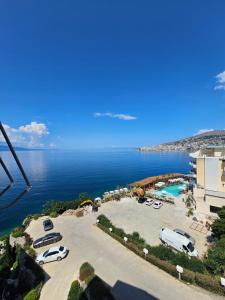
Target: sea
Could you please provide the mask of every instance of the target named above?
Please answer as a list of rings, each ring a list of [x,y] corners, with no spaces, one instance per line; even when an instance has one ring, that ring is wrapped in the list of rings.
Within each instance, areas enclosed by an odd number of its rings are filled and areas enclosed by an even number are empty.
[[[151,176],[174,172],[189,173],[189,163],[190,159],[188,153],[182,152],[140,152],[132,148],[106,148],[104,149],[53,150],[18,151],[17,154],[31,183],[32,187],[30,191],[19,197],[24,190],[25,184],[23,179],[9,151],[1,151],[0,155],[8,168],[14,179],[14,185],[5,192],[0,198],[0,236],[7,233],[22,222],[27,215],[40,212],[47,201],[56,200],[60,200],[64,201],[78,199],[80,193],[86,192],[91,197],[101,197],[104,192],[126,186],[135,181]],[[0,171],[0,193],[9,184],[2,168]]]

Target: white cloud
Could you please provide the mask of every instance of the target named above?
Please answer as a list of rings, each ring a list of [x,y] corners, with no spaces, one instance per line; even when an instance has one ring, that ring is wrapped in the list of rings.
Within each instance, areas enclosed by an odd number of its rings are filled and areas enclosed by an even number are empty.
[[[208,132],[214,131],[214,129],[202,129],[198,130],[195,134],[196,135],[202,134]]]
[[[136,120],[137,118],[137,117],[127,114],[114,114],[109,112],[105,113],[102,113],[98,112],[93,115],[96,117],[107,117],[114,118],[122,120],[130,121],[131,120]]]
[[[10,127],[8,124],[3,124],[4,128],[6,131],[13,145],[31,148],[40,148],[45,147],[45,145],[42,141],[44,136],[48,135],[49,133],[47,126],[43,123],[31,122],[32,123],[21,126],[17,128]],[[0,142],[5,142],[5,141],[2,135],[0,133]]]
[[[22,126],[19,127],[19,131],[27,133],[33,133],[39,135],[37,136],[41,136],[49,134],[48,129],[47,131],[47,126],[43,123],[31,122],[31,124],[29,124]]]
[[[222,72],[217,75],[216,76],[216,83],[217,85],[213,88],[216,90],[225,90],[225,71]]]

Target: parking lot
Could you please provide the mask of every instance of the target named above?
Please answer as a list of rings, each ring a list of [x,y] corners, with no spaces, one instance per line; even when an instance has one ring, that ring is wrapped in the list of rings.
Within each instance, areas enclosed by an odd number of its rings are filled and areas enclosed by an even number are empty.
[[[194,286],[189,286],[179,281],[163,271],[145,261],[127,249],[95,226],[97,215],[96,213],[79,218],[72,216],[60,216],[52,220],[54,224],[54,229],[50,231],[59,232],[63,235],[62,240],[52,245],[42,247],[37,249],[38,254],[48,249],[52,246],[61,245],[68,247],[69,253],[67,257],[61,261],[56,261],[42,265],[49,278],[44,285],[41,294],[41,300],[48,300],[55,299],[66,300],[69,290],[71,282],[78,278],[79,270],[82,263],[86,261],[90,262],[94,266],[97,275],[110,285],[117,300],[124,300],[128,299],[133,300],[142,300],[165,299],[169,300],[180,299],[186,300],[193,299],[202,299],[209,300],[222,298]],[[125,199],[120,202],[113,202],[105,203],[100,209],[99,213],[103,213],[109,217],[117,224],[129,231],[135,230],[140,232],[148,241],[156,244],[159,243],[158,235],[158,231],[163,224],[168,226],[176,224],[185,219],[184,215],[185,211],[181,206],[174,206],[166,205],[159,210],[155,210],[151,207],[136,203],[133,199]],[[46,234],[44,231],[42,222],[46,218],[39,218],[37,221],[33,220],[27,230],[34,240]]]
[[[172,229],[179,228],[184,230],[190,234],[196,241],[196,247],[198,250],[200,257],[206,250],[206,235],[191,229],[190,227],[193,221],[191,217],[187,217],[185,205],[181,199],[176,199],[174,204],[169,204],[165,203],[160,209],[154,209],[153,206],[149,206],[139,203],[133,199],[129,198],[125,198],[118,202],[114,201],[105,203],[101,208],[101,213],[105,214],[113,223],[115,225],[124,229],[126,233],[131,233],[135,231],[139,232],[142,237],[151,245],[156,245],[160,244],[159,235],[161,228],[166,227]]]

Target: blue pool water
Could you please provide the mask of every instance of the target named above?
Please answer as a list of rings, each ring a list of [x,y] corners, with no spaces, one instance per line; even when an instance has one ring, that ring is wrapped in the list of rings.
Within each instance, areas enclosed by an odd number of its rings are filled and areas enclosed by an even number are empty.
[[[160,189],[156,191],[155,190],[155,194],[157,194],[161,196],[163,193],[161,192],[166,192],[168,196],[169,195],[177,198],[180,196],[181,188],[185,188],[186,186],[186,184],[184,183],[179,183],[179,184],[168,186]]]

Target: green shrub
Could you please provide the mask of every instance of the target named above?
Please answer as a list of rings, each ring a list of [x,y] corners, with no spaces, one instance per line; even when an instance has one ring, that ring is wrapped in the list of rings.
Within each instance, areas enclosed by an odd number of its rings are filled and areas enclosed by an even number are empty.
[[[171,248],[161,245],[158,246],[148,247],[149,253],[150,254],[155,256],[161,259],[162,260],[173,260],[176,254],[173,252]]]
[[[29,225],[32,219],[32,216],[28,215],[30,216],[28,216],[24,219],[23,224],[24,228],[27,228]]]
[[[38,220],[38,218],[39,218],[43,215],[41,214],[34,214],[33,217],[34,220]]]
[[[189,257],[187,254],[183,253],[174,253],[174,256],[171,261],[174,265],[180,265],[184,268],[188,269],[194,272],[204,273],[205,271],[205,266],[203,262],[199,259],[195,257]]]
[[[218,213],[219,217],[219,219],[216,219],[213,223],[211,227],[212,231],[216,238],[220,239],[222,235],[225,235],[225,207],[223,206]]]
[[[139,247],[144,247],[146,243],[144,239],[142,238],[138,232],[134,232],[130,235],[128,235],[129,240],[130,240],[137,245],[141,246]]]
[[[73,281],[71,285],[69,293],[67,299],[70,300],[79,300],[83,292],[83,290],[78,281],[76,280],[77,281]]]
[[[184,271],[181,275],[182,280],[183,280],[190,283],[194,283],[195,281],[195,273],[192,271],[185,269],[184,270]]]
[[[83,200],[73,200],[71,201],[50,201],[46,202],[46,203],[43,208],[43,213],[47,215],[48,215],[53,212],[56,212],[57,214],[61,214],[65,211],[69,209],[77,209],[82,201]]]
[[[218,240],[222,235],[225,235],[225,220],[224,218],[222,219],[216,219],[212,225],[212,227],[211,225],[212,231],[216,238],[217,236]]]
[[[58,213],[54,211],[49,214],[49,216],[52,218],[54,218],[58,217]]]
[[[16,261],[13,263],[13,267],[12,265],[13,270],[16,270],[18,268],[19,264],[17,258]]]
[[[174,276],[174,277],[178,277],[178,274],[176,270],[176,266],[172,265],[170,262],[166,261],[164,261],[152,255],[147,255],[146,259],[153,264],[161,269]]]
[[[22,231],[24,231],[22,227],[18,227],[16,228],[11,232],[13,233],[11,233],[14,238],[22,237],[24,234],[24,232]]]
[[[30,257],[34,259],[35,257],[36,259],[36,251],[32,248],[30,247],[27,252],[28,252],[28,254]]]
[[[92,281],[95,277],[97,275],[93,274],[89,276],[85,279],[85,282],[88,286],[91,281],[92,283]]]
[[[222,237],[216,244],[212,249],[208,249],[207,256],[209,257],[205,260],[205,264],[207,269],[210,273],[221,275],[224,275],[225,271],[225,250],[224,252],[225,246],[225,237]]]
[[[212,292],[218,293],[222,295],[224,295],[224,292],[222,286],[220,284],[219,280],[216,279],[209,275],[197,273],[195,275],[195,281],[199,286]]]
[[[10,246],[9,241],[9,236],[7,236],[5,240],[5,253],[1,256],[0,261],[0,265],[4,266],[3,267],[3,269],[9,267],[11,267],[13,263],[15,260],[15,253],[14,249]]]
[[[8,237],[8,235],[5,235],[0,237],[0,241],[5,241]]]
[[[93,276],[95,271],[94,272],[94,268],[87,262],[85,262],[85,264],[84,262],[80,268],[80,276],[79,276],[81,281],[85,281],[88,277]]]
[[[36,289],[33,289],[27,293],[23,299],[24,300],[36,300],[40,298],[38,297]]]
[[[124,238],[126,235],[123,229],[119,228],[117,228],[115,227],[113,231],[115,235],[120,236],[118,237]]]
[[[105,227],[108,228],[113,226],[111,222],[107,217],[102,214],[98,216],[99,224],[100,224]]]
[[[37,300],[39,299],[42,286],[42,283],[40,284],[35,288],[31,290],[24,296],[23,300]]]

